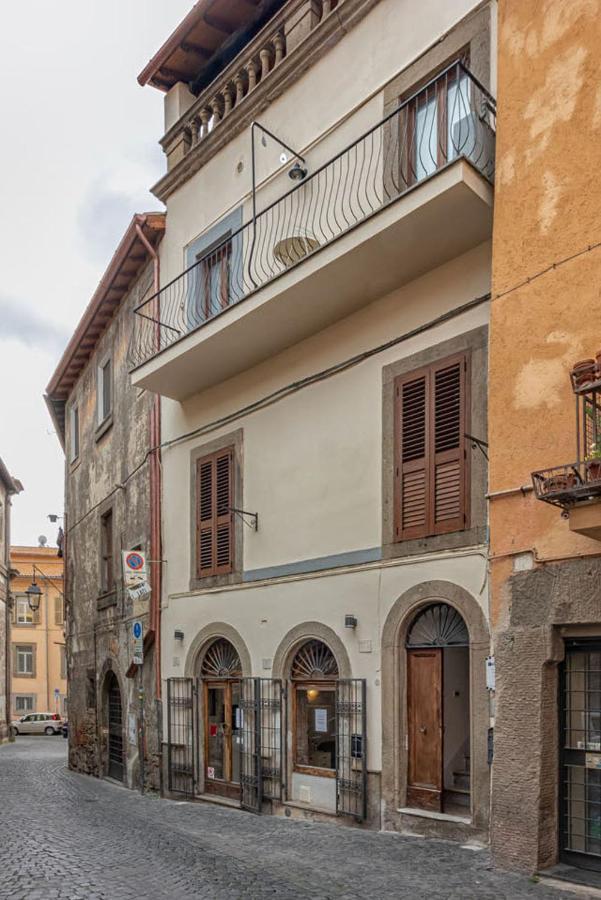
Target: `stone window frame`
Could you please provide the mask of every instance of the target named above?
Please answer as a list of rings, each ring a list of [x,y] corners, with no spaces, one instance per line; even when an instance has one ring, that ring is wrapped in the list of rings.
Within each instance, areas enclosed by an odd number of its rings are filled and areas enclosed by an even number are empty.
[[[16,714],[21,716],[36,713],[37,695],[33,693],[24,693],[20,692],[13,695],[13,707]],[[32,704],[31,709],[21,710],[17,709],[17,701],[23,699],[30,700]]]
[[[114,358],[110,351],[102,355],[98,360],[96,366],[96,421],[97,425],[95,433],[95,440],[97,441],[106,434],[113,424],[114,396],[115,377],[114,376]],[[108,363],[110,363],[110,405],[108,410],[104,410],[104,371]]]
[[[492,51],[491,18],[493,14],[490,3],[486,3],[479,9],[473,10],[451,28],[443,37],[414,60],[398,75],[388,83],[384,89],[384,116],[393,111],[403,99],[424,85],[438,73],[455,60],[467,55],[470,62],[469,69],[486,88],[491,83],[491,55]]]
[[[13,623],[15,627],[22,628],[31,628],[40,623],[40,607],[37,611],[31,609],[27,595],[24,593],[13,595],[14,609],[14,618]],[[31,615],[31,621],[27,621],[23,622],[19,621],[19,603],[26,605],[28,610]]]
[[[488,466],[481,450],[473,448],[470,442],[466,441],[467,452],[471,453],[468,490],[469,502],[467,529],[415,539],[397,541],[395,535],[395,479],[394,475],[395,429],[394,417],[395,401],[395,378],[460,353],[467,353],[471,368],[469,373],[470,389],[470,406],[468,418],[471,434],[486,441],[487,431],[487,380],[488,326],[483,325],[438,343],[385,366],[382,371],[383,384],[382,389],[382,555],[385,560],[428,552],[462,548],[486,543],[488,519],[486,496],[487,490]]]
[[[15,642],[13,645],[13,676],[17,678],[29,678],[34,679],[37,675],[37,644],[33,643]],[[31,651],[32,663],[32,672],[23,672],[18,670],[19,651],[25,649]]]
[[[239,509],[243,508],[243,428],[235,431],[225,434],[207,443],[194,447],[190,452],[190,491],[189,495],[190,511],[189,521],[190,537],[190,563],[189,590],[193,591],[205,588],[225,586],[240,583],[243,575],[244,523],[240,516],[234,515],[233,526],[233,564],[231,573],[198,577],[197,572],[197,557],[198,551],[196,533],[197,461],[204,457],[228,448],[232,448],[233,460],[233,490],[234,506]]]

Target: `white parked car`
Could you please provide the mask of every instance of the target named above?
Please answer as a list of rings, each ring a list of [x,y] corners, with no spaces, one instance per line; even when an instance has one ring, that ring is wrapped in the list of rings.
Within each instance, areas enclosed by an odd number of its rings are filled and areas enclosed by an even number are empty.
[[[11,722],[11,727],[13,735],[26,734],[39,734],[56,735],[61,733],[62,727],[62,720],[49,712],[43,712],[41,713],[33,713],[27,714],[18,719]]]

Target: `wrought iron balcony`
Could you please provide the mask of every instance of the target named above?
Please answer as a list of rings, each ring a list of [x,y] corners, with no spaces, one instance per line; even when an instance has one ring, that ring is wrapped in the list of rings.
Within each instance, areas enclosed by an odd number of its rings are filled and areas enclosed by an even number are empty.
[[[601,460],[593,460],[576,462],[533,472],[532,477],[535,494],[538,499],[565,509],[569,509],[580,503],[601,499]]]
[[[584,370],[573,369],[571,376],[572,388],[575,396],[576,416],[576,450],[578,461],[548,469],[532,472],[532,478],[536,497],[541,500],[558,506],[565,510],[570,510],[577,506],[601,500],[601,458],[598,453],[601,448],[601,373],[592,359],[579,364]]]
[[[466,160],[490,183],[494,178],[495,100],[459,60],[406,100],[376,125],[213,248],[190,267],[134,310],[135,320],[129,358],[132,371],[227,311],[401,198],[459,160]]]

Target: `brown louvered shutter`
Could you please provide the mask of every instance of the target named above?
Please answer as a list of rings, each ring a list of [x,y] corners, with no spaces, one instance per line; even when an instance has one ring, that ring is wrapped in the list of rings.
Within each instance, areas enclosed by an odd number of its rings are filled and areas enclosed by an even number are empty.
[[[233,452],[229,448],[198,460],[197,466],[197,577],[230,573],[233,567],[233,520],[231,510],[233,499]]]
[[[467,464],[464,435],[466,430],[466,379],[467,361],[463,354],[431,367],[431,415],[432,419],[431,478],[432,489],[431,512],[432,534],[440,534],[464,529],[466,525],[466,468]]]
[[[430,472],[428,462],[429,426],[428,406],[430,375],[429,370],[424,369],[397,380],[395,394],[396,461],[395,522],[396,540],[424,537],[428,532],[428,505]]]
[[[396,540],[406,540],[461,530],[467,527],[468,483],[464,433],[467,429],[468,387],[467,355],[461,354],[397,379],[395,386],[395,534]]]

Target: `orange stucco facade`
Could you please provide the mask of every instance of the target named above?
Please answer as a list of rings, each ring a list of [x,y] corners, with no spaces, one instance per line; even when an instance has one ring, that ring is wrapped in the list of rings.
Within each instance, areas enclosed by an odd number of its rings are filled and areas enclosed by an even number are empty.
[[[598,177],[601,148],[601,0],[500,0],[498,30],[498,111],[489,386],[491,618],[497,663],[497,710],[493,775],[493,848],[499,862],[532,871],[557,862],[559,851],[559,764],[558,692],[567,636],[571,633],[601,634],[601,576],[597,566],[601,543],[573,532],[562,510],[536,499],[531,487],[531,472],[576,461],[575,400],[569,377],[573,364],[601,350],[601,184]]]

